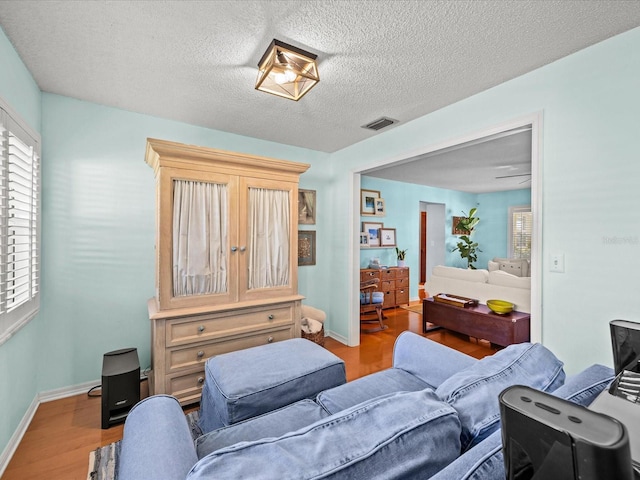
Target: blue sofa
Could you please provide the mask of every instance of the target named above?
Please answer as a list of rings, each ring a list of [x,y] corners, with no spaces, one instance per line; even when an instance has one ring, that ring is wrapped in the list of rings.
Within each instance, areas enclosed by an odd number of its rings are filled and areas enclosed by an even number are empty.
[[[480,361],[410,332],[404,332],[397,339],[391,368],[321,392],[314,400],[306,399],[265,414],[205,433],[194,442],[181,407],[173,397],[155,396],[144,400],[132,409],[125,424],[118,470],[119,480],[249,479],[305,479],[309,478],[388,479],[432,478],[436,480],[468,479],[485,480],[505,478],[502,455],[498,394],[506,387],[517,384],[530,386],[586,406],[613,380],[613,370],[600,365],[594,365],[567,380],[561,362],[543,345],[529,343],[514,345]]]

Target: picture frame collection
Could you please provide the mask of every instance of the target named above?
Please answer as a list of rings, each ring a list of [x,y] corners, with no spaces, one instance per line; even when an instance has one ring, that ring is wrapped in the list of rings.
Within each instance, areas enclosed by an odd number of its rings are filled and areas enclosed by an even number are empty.
[[[362,230],[359,241],[361,248],[393,248],[397,246],[396,229],[384,227],[383,222],[371,221],[362,222]],[[298,225],[316,225],[316,190],[298,189]],[[298,266],[316,265],[316,230],[298,230]],[[380,195],[380,191],[365,189],[361,189],[361,216],[383,217],[387,214],[385,201]]]
[[[397,246],[396,232],[396,228],[386,228],[382,222],[372,221],[364,221],[362,224],[362,230],[360,234],[360,248],[392,248]],[[361,189],[361,216],[382,217],[386,215],[386,207],[384,199],[380,195],[380,191],[365,189]]]

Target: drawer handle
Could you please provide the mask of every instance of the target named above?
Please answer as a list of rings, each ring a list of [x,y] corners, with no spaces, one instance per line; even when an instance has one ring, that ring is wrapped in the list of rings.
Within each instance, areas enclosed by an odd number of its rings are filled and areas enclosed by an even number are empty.
[[[238,247],[236,246],[232,246],[231,249],[232,252],[236,252],[238,249]]]
[[[270,314],[268,317],[269,320],[273,320],[275,318],[273,314]]]
[[[204,383],[204,377],[200,376],[199,378],[198,376],[197,383],[200,385]]]
[[[204,351],[198,351],[197,353],[197,357],[200,358],[202,358],[204,355]]]
[[[200,332],[203,332],[205,329],[204,325],[200,325],[198,328],[199,333]]]
[[[269,336],[267,340],[268,343],[272,343],[274,339],[273,336]]]
[[[246,250],[246,246],[242,246],[241,248],[240,246],[240,251],[243,252],[247,251]]]

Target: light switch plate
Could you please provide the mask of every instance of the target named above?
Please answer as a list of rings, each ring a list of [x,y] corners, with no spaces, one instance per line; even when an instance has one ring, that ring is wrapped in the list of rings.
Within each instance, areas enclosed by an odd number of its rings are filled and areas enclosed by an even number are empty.
[[[553,254],[555,255],[551,255],[551,264],[550,271],[553,272],[560,273],[564,273],[565,269],[564,260],[564,255],[562,254]]]

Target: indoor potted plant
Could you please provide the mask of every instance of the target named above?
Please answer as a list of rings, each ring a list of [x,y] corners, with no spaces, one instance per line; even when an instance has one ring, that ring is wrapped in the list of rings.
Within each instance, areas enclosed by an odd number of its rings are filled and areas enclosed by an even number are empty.
[[[477,259],[477,252],[483,251],[478,248],[478,243],[473,241],[470,237],[480,220],[479,218],[475,216],[477,209],[472,207],[468,215],[463,212],[464,216],[460,218],[456,226],[456,229],[466,231],[467,233],[461,236],[456,246],[452,251],[459,251],[462,259],[467,261],[467,265],[469,269],[477,269],[473,264]]]
[[[397,247],[394,249],[396,250],[397,258],[397,266],[400,267],[405,267],[405,259],[406,253],[408,249],[402,250],[401,250]]]

